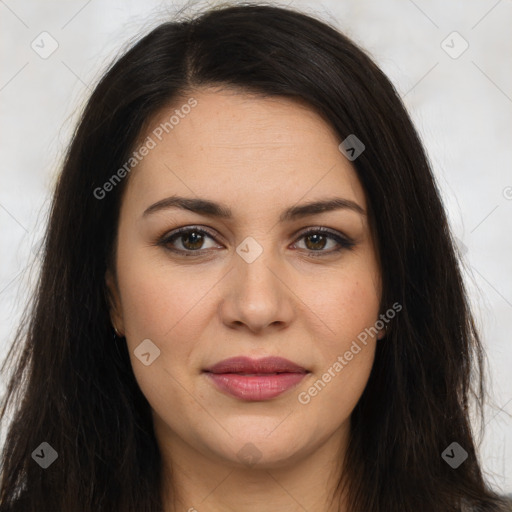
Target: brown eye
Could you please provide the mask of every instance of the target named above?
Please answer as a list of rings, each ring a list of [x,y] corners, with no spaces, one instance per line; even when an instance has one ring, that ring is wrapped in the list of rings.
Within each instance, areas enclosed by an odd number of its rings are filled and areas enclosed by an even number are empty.
[[[339,234],[323,228],[319,228],[302,234],[299,240],[304,240],[305,250],[308,251],[311,256],[326,256],[340,251],[344,249],[351,249],[355,244],[353,241]],[[329,242],[333,242],[332,246],[328,248]],[[327,248],[331,250],[323,250]]]
[[[159,244],[175,252],[181,253],[188,256],[188,253],[200,252],[204,249],[208,249],[218,246],[212,245],[205,247],[206,239],[214,240],[212,236],[207,232],[201,229],[192,227],[188,227],[186,228],[182,228],[170,234],[165,236],[160,240]]]
[[[306,242],[305,244],[308,249],[313,250],[320,250],[324,248],[326,244],[327,240],[327,237],[323,235],[319,234],[310,234],[312,235],[308,235],[304,238]],[[311,241],[311,243],[310,244],[307,242]]]
[[[202,244],[204,243],[204,239],[203,235],[196,231],[191,231],[186,234],[181,235],[182,240],[182,244],[186,249],[193,250],[201,249]]]
[[[214,245],[206,246],[207,240],[215,241],[214,237],[206,231],[202,229],[194,227],[185,227],[175,231],[163,237],[158,243],[171,251],[186,256],[201,255],[205,250],[219,247]],[[349,249],[355,245],[353,241],[342,235],[323,228],[319,228],[302,234],[299,240],[304,240],[304,249],[312,256],[327,256],[345,249]]]

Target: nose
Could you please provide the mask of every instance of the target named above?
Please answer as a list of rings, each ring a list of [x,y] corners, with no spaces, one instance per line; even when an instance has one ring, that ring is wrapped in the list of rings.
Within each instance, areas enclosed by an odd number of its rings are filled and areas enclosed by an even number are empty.
[[[289,283],[287,281],[286,271],[276,255],[270,250],[264,250],[254,261],[250,262],[237,254],[234,255],[233,268],[225,278],[220,313],[224,324],[233,329],[247,329],[254,333],[260,333],[271,328],[279,330],[287,327],[292,322],[295,310],[293,306],[295,297]]]

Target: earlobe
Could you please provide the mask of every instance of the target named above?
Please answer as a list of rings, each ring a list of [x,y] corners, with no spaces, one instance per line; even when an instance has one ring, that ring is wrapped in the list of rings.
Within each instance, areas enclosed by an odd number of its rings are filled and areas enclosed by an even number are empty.
[[[382,340],[387,334],[388,326],[386,325],[381,329],[380,329],[377,335],[377,340]]]
[[[119,291],[116,280],[110,269],[108,269],[105,274],[105,279],[107,302],[112,325],[118,337],[122,337],[124,334],[124,325],[120,301]]]

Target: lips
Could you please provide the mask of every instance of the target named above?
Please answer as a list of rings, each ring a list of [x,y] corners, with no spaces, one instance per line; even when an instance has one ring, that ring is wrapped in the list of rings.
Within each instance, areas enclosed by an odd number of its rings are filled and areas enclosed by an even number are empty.
[[[217,363],[204,371],[206,375],[220,391],[240,399],[248,401],[261,401],[274,398],[294,387],[310,372],[304,368],[286,359],[278,357],[268,357],[260,359],[253,359],[246,357],[234,357]]]
[[[269,357],[258,359],[252,359],[248,357],[233,357],[219,362],[206,370],[211,373],[218,374],[226,373],[247,374],[261,374],[284,373],[307,373],[306,369],[286,359],[279,357]]]

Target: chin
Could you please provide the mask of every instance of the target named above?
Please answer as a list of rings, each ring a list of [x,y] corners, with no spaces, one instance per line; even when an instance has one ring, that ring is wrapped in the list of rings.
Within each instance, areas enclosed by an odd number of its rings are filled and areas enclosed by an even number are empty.
[[[223,445],[219,452],[219,443],[209,449],[225,461],[233,465],[250,469],[259,469],[263,470],[289,466],[305,455],[308,448],[297,444],[298,433],[294,437],[293,433],[289,432],[291,438],[282,436],[275,432],[269,436],[261,432],[253,435],[247,434],[243,434],[240,430],[237,436],[229,439],[228,443]]]

